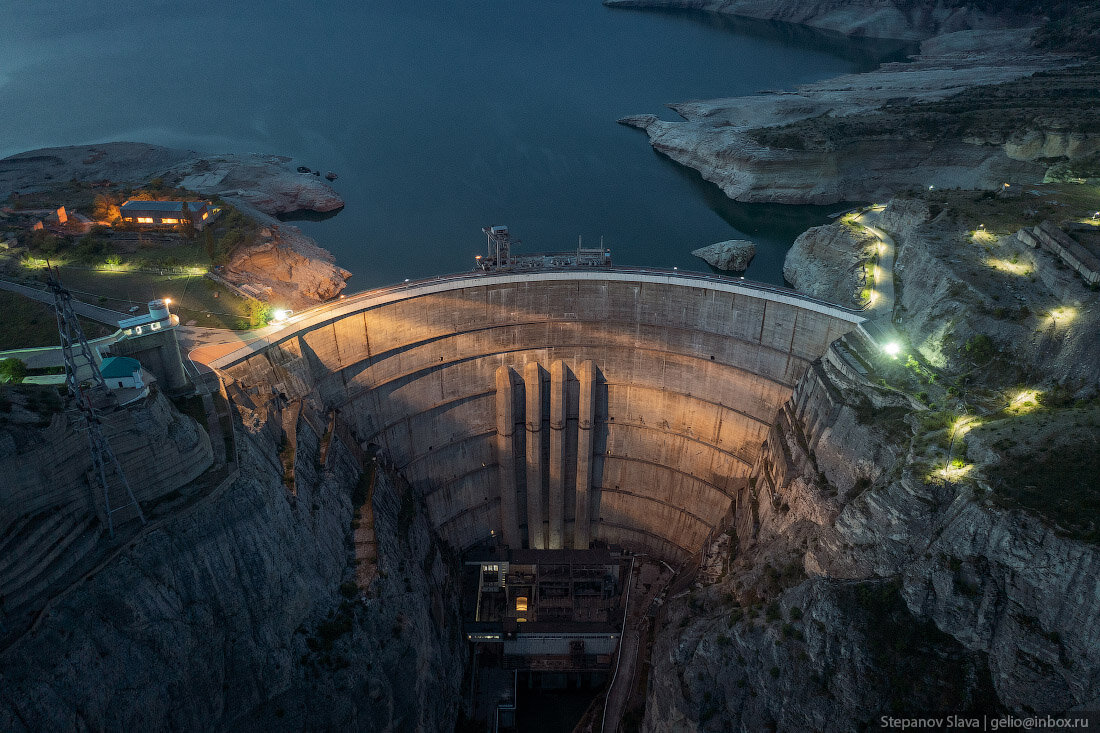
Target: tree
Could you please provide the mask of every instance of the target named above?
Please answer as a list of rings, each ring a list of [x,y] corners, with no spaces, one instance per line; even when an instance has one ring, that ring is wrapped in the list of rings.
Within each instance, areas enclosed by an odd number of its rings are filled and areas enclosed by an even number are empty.
[[[27,373],[27,368],[25,363],[21,360],[17,358],[7,358],[0,361],[0,382],[7,382],[18,383],[22,382]]]

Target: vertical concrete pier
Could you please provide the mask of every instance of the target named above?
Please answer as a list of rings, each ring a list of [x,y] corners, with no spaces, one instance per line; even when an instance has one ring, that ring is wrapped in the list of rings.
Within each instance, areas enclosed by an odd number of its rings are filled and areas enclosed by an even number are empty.
[[[550,445],[549,476],[549,549],[562,549],[564,540],[564,520],[565,498],[564,480],[566,451],[565,446],[567,411],[567,385],[568,373],[563,362],[559,360],[552,362],[550,372]]]
[[[496,371],[497,462],[498,460],[500,496],[500,522],[503,541],[506,546],[517,549],[522,547],[518,518],[518,495],[514,449],[515,417],[515,392],[511,367],[501,365]]]
[[[590,520],[589,491],[591,484],[591,467],[593,436],[595,390],[595,366],[593,360],[586,360],[581,364],[578,376],[580,386],[579,397],[577,468],[576,493],[576,511],[573,547],[577,549],[588,549],[591,540],[590,529]]]
[[[528,362],[524,368],[524,376],[526,399],[525,421],[526,427],[526,465],[528,545],[532,549],[547,549],[544,507],[546,500],[544,493],[544,474],[542,458],[542,435],[543,395],[542,370],[537,362]]]

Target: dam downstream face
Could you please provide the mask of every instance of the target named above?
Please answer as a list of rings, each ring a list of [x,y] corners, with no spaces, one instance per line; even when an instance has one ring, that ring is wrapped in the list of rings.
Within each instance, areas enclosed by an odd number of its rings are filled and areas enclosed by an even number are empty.
[[[774,418],[811,362],[863,319],[850,311],[786,292],[723,280],[648,272],[611,270],[457,277],[364,294],[312,311],[306,319],[266,340],[229,355],[213,364],[228,377],[263,393],[315,399],[339,413],[363,447],[375,445],[424,498],[433,524],[458,551],[498,535],[511,547],[584,548],[599,540],[679,561],[694,553],[729,509],[734,493],[747,482]]]

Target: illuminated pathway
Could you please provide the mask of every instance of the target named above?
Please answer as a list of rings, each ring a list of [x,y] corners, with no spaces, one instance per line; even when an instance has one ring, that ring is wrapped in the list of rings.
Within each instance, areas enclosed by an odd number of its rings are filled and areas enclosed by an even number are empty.
[[[855,219],[879,239],[878,256],[874,272],[874,286],[871,302],[864,311],[871,318],[880,321],[884,319],[892,324],[895,299],[895,293],[893,273],[896,245],[891,237],[875,225],[881,220],[883,206],[874,206]]]

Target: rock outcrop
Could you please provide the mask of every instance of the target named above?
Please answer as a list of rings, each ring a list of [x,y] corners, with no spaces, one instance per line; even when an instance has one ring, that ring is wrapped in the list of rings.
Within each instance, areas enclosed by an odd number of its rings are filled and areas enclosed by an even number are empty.
[[[857,224],[837,223],[809,229],[796,239],[784,260],[783,273],[784,279],[801,292],[850,307],[859,304],[867,279],[865,267],[875,254],[876,238]]]
[[[336,265],[332,254],[321,248],[295,226],[281,222],[253,208],[243,200],[228,199],[263,225],[255,240],[234,249],[222,275],[237,285],[251,285],[259,289],[270,289],[269,301],[282,307],[303,308],[335,298],[343,291],[353,273]]]
[[[898,242],[895,272],[903,282],[898,292],[897,310],[914,351],[936,367],[948,366],[968,342],[987,339],[1001,358],[1004,380],[1028,381],[1030,373],[1038,373],[1076,389],[1100,383],[1100,360],[1093,335],[1100,326],[1099,296],[1052,251],[1033,248],[1015,236],[973,232],[978,222],[960,221],[950,209],[941,211],[932,219],[925,203],[902,199],[892,200],[883,213],[883,226]]]
[[[322,466],[318,455],[323,417],[302,411],[293,463],[296,497],[285,487],[278,446],[285,445],[277,402],[247,410],[250,435],[238,430],[242,474],[231,486],[129,546],[116,560],[54,606],[38,628],[0,656],[0,728],[13,731],[85,728],[126,730],[233,729],[449,730],[456,720],[464,657],[451,564],[430,532],[417,499],[381,470],[372,491],[381,571],[371,588],[357,588],[349,550],[354,488],[360,480],[360,468],[351,451],[334,438]]]
[[[77,408],[70,403],[66,411],[52,387],[28,387],[22,392],[8,389],[0,401],[0,549],[0,650],[23,632],[48,599],[75,581],[110,552],[112,546],[106,532],[106,509],[100,486],[89,479],[95,469],[83,422],[73,418]],[[195,482],[212,466],[214,458],[209,434],[190,417],[182,414],[158,391],[122,409],[104,410],[99,414],[102,431],[124,471],[135,497],[147,507],[147,516],[190,499],[199,491]],[[114,509],[130,502],[108,466]],[[137,513],[125,510],[111,518],[118,525]],[[57,402],[51,415],[40,411],[51,399]],[[132,525],[118,531],[120,539],[132,533]]]
[[[988,13],[975,8],[940,2],[917,3],[900,0],[857,0],[853,2],[838,2],[834,0],[658,0],[604,0],[604,4],[613,7],[648,7],[697,9],[745,17],[794,23],[833,31],[852,36],[864,36],[891,39],[924,39],[947,33],[976,29],[998,29],[1035,23],[1039,18],[1005,13]]]
[[[701,560],[701,567],[726,569],[670,603],[658,622],[644,731],[762,729],[796,730],[859,729],[876,725],[881,715],[906,711],[1003,714],[1094,710],[1100,701],[1100,546],[1095,507],[1095,443],[1100,437],[1100,349],[1095,340],[1100,297],[1039,243],[1036,231],[1053,239],[1049,223],[1006,237],[978,230],[961,213],[930,197],[892,200],[878,221],[897,243],[898,297],[895,328],[907,352],[894,361],[858,331],[843,337],[805,374],[772,426],[747,488],[739,488],[727,525],[728,541],[714,541]],[[850,256],[852,230],[842,223],[807,232],[789,261],[808,282],[830,277]]]
[[[819,144],[808,144],[802,133],[788,133],[782,126],[814,120],[848,118],[859,122],[887,106],[942,100],[966,88],[1005,83],[1067,62],[1028,48],[1029,30],[1011,30],[978,35],[967,30],[924,44],[922,54],[907,64],[885,64],[875,72],[840,77],[800,87],[794,91],[735,98],[687,102],[670,105],[685,121],[665,122],[652,115],[625,116],[619,122],[645,130],[654,149],[695,170],[737,201],[821,204],[883,197],[903,189],[919,187],[997,188],[1003,181],[1042,182],[1047,166],[1004,147],[1005,139],[985,140],[915,135],[905,120],[894,120],[866,134],[848,135]],[[777,131],[761,137],[760,129]]]
[[[739,272],[746,270],[756,251],[755,244],[746,240],[728,240],[703,247],[692,251],[692,255],[702,259],[712,266],[720,270]]]
[[[207,196],[238,197],[262,212],[274,215],[304,210],[327,212],[341,208],[345,204],[332,187],[314,176],[300,174],[288,168],[289,158],[259,154],[209,155],[142,143],[119,142],[92,145],[46,148],[22,153],[0,160],[0,194],[5,196],[13,191],[28,192],[74,179],[84,181],[106,181],[141,186],[158,177],[168,184],[177,185]]]
[[[344,202],[332,187],[317,177],[296,172],[288,167],[289,157],[253,155],[241,155],[203,156],[173,167],[168,174],[185,188],[207,195],[216,195],[243,200],[258,210],[271,215],[285,214],[301,211],[328,212],[343,208]]]

